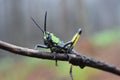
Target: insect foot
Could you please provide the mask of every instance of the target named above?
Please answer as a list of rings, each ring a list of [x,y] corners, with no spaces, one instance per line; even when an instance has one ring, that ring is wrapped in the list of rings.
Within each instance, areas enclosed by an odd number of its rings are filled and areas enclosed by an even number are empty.
[[[55,61],[55,66],[58,66],[57,61],[56,53],[57,54],[56,52],[53,52],[54,56],[53,58]]]

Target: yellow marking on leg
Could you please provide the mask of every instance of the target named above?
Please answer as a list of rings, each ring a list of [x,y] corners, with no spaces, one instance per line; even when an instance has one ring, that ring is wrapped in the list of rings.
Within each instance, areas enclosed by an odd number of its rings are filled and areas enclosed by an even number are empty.
[[[72,42],[73,42],[72,47],[74,47],[78,41],[80,37],[80,34],[76,33],[74,37],[73,35]]]

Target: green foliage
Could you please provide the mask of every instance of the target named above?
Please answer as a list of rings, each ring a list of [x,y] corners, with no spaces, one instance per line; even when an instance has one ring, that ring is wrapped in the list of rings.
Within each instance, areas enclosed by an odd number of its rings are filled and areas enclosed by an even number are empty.
[[[6,58],[0,61],[0,64],[2,64],[0,68],[0,74],[4,74],[7,76],[0,77],[0,80],[25,80],[29,78],[30,76],[35,74],[36,70],[38,71],[42,71],[41,73],[47,72],[45,71],[47,70],[48,72],[48,70],[52,72],[51,74],[56,75],[54,76],[55,80],[57,79],[61,79],[65,78],[66,79],[70,79],[69,73],[70,65],[70,64],[66,62],[58,61],[58,67],[56,67],[54,63],[56,62],[49,60],[45,60],[34,58],[25,57],[27,58],[23,58],[22,61],[16,63],[16,61],[14,59],[10,58]],[[91,73],[85,71],[91,70],[89,69],[85,70],[83,69],[78,68],[80,67],[73,66],[73,75],[75,80],[81,79],[83,80],[87,80],[87,76],[85,76]],[[49,77],[50,74],[49,73],[45,76],[47,77],[45,77],[40,74],[39,75],[39,79],[42,80],[40,79],[47,80],[44,78]],[[38,79],[33,79],[36,80]],[[53,79],[48,79],[51,80]]]
[[[116,30],[106,30],[104,31],[99,33],[95,33],[97,34],[93,36],[92,39],[93,43],[97,45],[98,46],[109,46],[110,45],[115,41],[120,38],[120,34],[119,36],[120,32],[120,31]]]
[[[73,66],[73,74],[74,80],[89,80],[88,77],[88,76],[92,76],[92,75],[96,74],[96,70],[91,68],[86,67],[83,69],[82,69],[78,66]],[[65,78],[70,79],[69,71],[70,67],[71,64],[70,64],[66,62],[59,62],[59,66],[57,68],[57,74],[62,77],[67,77]],[[91,72],[92,72],[92,73],[91,74]]]
[[[14,64],[13,59],[9,58],[3,58],[5,59],[1,59],[0,62],[0,73],[2,71],[6,71],[12,68]]]

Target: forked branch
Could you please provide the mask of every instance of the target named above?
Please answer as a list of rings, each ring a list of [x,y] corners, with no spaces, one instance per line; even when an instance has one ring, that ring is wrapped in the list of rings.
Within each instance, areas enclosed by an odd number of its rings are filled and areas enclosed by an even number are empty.
[[[87,56],[81,54],[77,55],[73,54],[68,55],[72,57],[71,58],[70,63],[76,66],[81,66],[79,67],[85,66],[86,68],[86,66],[95,68],[105,71],[115,74],[119,76],[120,76],[120,68],[117,67],[113,65],[106,63],[102,61],[97,60]],[[40,51],[27,48],[21,47],[11,44],[1,41],[0,42],[0,49],[1,49],[11,52],[15,54],[24,55],[22,56],[27,56],[31,57],[44,59],[55,60],[53,59],[54,55],[53,53],[44,52],[40,52]],[[57,57],[57,60],[64,61],[69,61],[68,58],[68,56],[64,53],[65,54],[61,53],[58,53],[56,57]]]

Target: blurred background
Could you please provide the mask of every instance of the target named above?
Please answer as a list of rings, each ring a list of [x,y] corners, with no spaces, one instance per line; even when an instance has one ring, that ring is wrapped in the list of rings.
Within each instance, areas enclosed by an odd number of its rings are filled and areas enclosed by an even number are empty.
[[[78,28],[82,28],[83,33],[78,43],[75,48],[79,53],[90,56],[99,60],[102,60],[108,62],[117,66],[120,67],[120,57],[119,59],[120,53],[120,0],[0,0],[0,40],[23,47],[34,48],[35,44],[39,43],[43,44],[42,36],[42,32],[37,28],[30,18],[31,17],[32,17],[38,22],[36,23],[40,24],[43,28],[44,14],[46,10],[48,12],[47,25],[47,30],[54,33],[58,37],[65,42],[71,40],[72,36],[75,34],[78,29]],[[69,70],[70,64],[67,62],[63,62],[59,61],[58,63],[59,67],[55,67],[54,63],[56,63],[54,61],[38,59],[34,58],[25,57],[20,55],[16,55],[6,51],[2,50],[0,50],[0,80],[70,80],[69,74]],[[118,76],[102,71],[87,67],[84,69],[79,69],[81,68],[74,66],[73,71],[74,80],[97,80],[111,80],[120,80]]]

